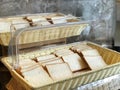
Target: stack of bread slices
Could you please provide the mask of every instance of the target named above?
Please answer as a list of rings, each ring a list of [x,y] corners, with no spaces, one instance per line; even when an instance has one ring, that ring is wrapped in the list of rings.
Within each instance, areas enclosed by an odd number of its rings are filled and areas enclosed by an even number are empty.
[[[31,84],[31,85],[36,87],[45,85],[54,82],[66,79],[71,78],[73,77],[75,73],[79,73],[83,70],[89,69],[90,70],[95,70],[106,66],[106,64],[101,56],[97,50],[92,48],[89,46],[85,44],[80,44],[78,45],[74,45],[70,48],[65,48],[57,50],[48,55],[40,56],[33,59],[21,60],[20,62],[20,66],[19,73],[23,76],[26,81]]]
[[[66,15],[54,13],[55,14],[41,15],[32,15],[20,16],[12,17],[0,18],[0,27],[1,25],[0,31],[3,32],[7,32],[11,30],[11,26],[13,26],[13,29],[16,30],[25,28],[35,26],[41,26],[53,24],[58,24],[72,22],[78,22],[78,21],[77,17]]]

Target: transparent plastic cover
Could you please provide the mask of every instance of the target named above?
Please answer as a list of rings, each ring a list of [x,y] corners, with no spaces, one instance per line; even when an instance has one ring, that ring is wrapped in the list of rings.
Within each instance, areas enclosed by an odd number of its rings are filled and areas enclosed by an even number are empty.
[[[91,27],[89,23],[90,23],[89,21],[85,21],[80,18],[69,15],[58,15],[56,18],[55,16],[50,14],[50,17],[54,17],[53,18],[49,18],[49,16],[46,17],[44,17],[48,19],[41,19],[41,16],[38,16],[38,18],[33,17],[35,16],[24,17],[28,19],[31,18],[32,21],[29,21],[30,26],[25,26],[25,23],[23,23],[13,24],[11,27],[11,36],[12,36],[9,47],[9,55],[12,56],[12,64],[14,68],[18,68],[19,66],[19,62],[21,59],[22,55],[23,55],[29,52],[29,53],[35,51],[35,50],[39,50],[53,47],[61,45],[65,45],[69,43],[72,43],[80,41],[80,35],[83,30],[88,29],[89,29],[90,31]]]

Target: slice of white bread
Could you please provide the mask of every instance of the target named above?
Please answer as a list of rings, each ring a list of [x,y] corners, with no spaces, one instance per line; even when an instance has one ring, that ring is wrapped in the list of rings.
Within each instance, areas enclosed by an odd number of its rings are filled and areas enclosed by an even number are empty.
[[[38,87],[46,85],[52,83],[53,81],[49,76],[46,71],[41,67],[43,66],[38,66],[40,67],[37,67],[27,71],[22,71],[22,75],[23,75],[25,80],[32,86],[34,87]]]
[[[10,21],[6,20],[0,20],[0,32],[7,32],[5,31],[9,32],[10,31],[11,23]]]
[[[65,16],[67,20],[67,22],[79,22],[77,21],[81,20],[76,17],[72,15],[67,15]]]
[[[76,53],[74,54],[72,54],[65,56],[62,57],[65,63],[66,61],[70,67],[72,71],[73,72],[87,68],[89,66],[84,62],[86,61],[82,60],[80,56]]]
[[[24,24],[14,24],[13,26],[15,30],[17,30],[29,27],[29,25],[27,24],[22,23]]]
[[[36,63],[32,62],[34,63],[30,62],[28,63],[27,63],[20,65],[21,69],[25,69],[33,66],[36,66],[38,64],[35,62]]]
[[[82,55],[85,56],[99,56],[100,55],[98,51],[95,49],[87,49],[89,50],[85,50],[81,51]]]
[[[53,58],[57,57],[53,54],[49,54],[51,55],[46,55],[35,58],[38,60],[36,61],[41,61]]]
[[[84,56],[85,61],[86,61],[90,68],[91,69],[93,70],[101,68],[106,66],[107,65],[101,56]]]
[[[44,60],[39,61],[39,63],[42,63],[40,64],[45,63],[46,63],[51,61],[61,59],[60,57],[56,57],[52,58]]]
[[[37,25],[50,25],[50,24],[47,20],[47,19],[41,16],[27,16],[26,19],[32,22]]]
[[[85,50],[92,49],[91,47],[85,44],[78,44],[80,45],[72,46],[71,49],[72,50],[76,52],[81,53],[81,51]]]
[[[42,63],[43,68],[44,67],[49,64],[54,64],[59,63],[63,63],[63,60],[61,59],[56,59],[58,60],[53,60],[46,62]]]
[[[57,81],[65,79],[72,77],[73,73],[72,75],[72,72],[69,67],[67,63],[62,63],[58,64],[52,64],[46,65],[46,67],[49,73],[53,80]]]
[[[69,52],[73,52],[71,50],[67,49],[60,49],[53,52],[54,53],[60,53]]]
[[[14,25],[15,30],[17,30],[28,27],[30,26],[28,22],[29,21],[27,21],[23,19],[18,19],[20,18],[11,20],[13,27]]]
[[[55,17],[51,17],[51,19],[54,25],[55,24],[67,23],[66,17],[62,16],[57,16]]]
[[[25,24],[29,25],[28,21],[25,20],[21,18],[22,19],[19,18],[17,19],[13,19],[11,20],[12,24]]]
[[[59,50],[58,50],[54,52],[53,52],[56,56],[61,57],[65,55],[73,54],[75,53],[68,49],[61,49]]]
[[[31,63],[36,63],[36,62],[30,59],[24,59],[19,61],[19,65],[23,66]]]
[[[61,57],[67,55],[74,54],[74,52],[63,52],[59,53],[54,54],[59,57]]]

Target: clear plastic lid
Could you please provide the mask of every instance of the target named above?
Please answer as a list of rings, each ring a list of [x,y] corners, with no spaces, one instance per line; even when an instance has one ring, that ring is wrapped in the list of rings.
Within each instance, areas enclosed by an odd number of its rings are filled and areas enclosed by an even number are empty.
[[[49,17],[50,16],[44,17],[48,19],[41,19],[40,19],[32,17],[27,17],[27,19],[32,18],[32,21],[29,21],[30,26],[25,26],[25,24],[24,23],[14,24],[11,27],[11,40],[9,46],[9,55],[12,56],[12,62],[11,62],[14,68],[18,68],[19,67],[19,63],[22,58],[23,60],[24,54],[27,59],[27,54],[28,52],[28,57],[32,59],[36,57],[34,54],[29,54],[32,52],[38,51],[42,51],[44,49],[48,49],[60,46],[61,45],[67,45],[68,43],[72,43],[77,42],[81,40],[80,37],[81,32],[86,29],[90,29],[90,26],[89,21],[85,21],[80,18],[69,15],[60,15],[56,17],[55,16],[51,14],[53,18],[49,18]],[[40,53],[36,53],[39,54],[38,57],[39,55],[40,57]],[[41,18],[41,16],[39,17]]]

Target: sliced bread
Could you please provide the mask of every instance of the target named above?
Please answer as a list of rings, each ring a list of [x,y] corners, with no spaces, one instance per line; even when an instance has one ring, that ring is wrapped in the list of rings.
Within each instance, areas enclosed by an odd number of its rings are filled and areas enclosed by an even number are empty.
[[[52,64],[46,65],[46,67],[49,73],[53,80],[57,81],[65,79],[72,77],[72,72],[67,63],[61,63],[59,64]]]
[[[85,62],[85,61],[81,59],[81,58],[76,52],[75,54],[67,55],[62,57],[62,60],[63,58],[64,62],[67,62],[70,67],[72,71],[73,72],[87,68],[88,66]]]

